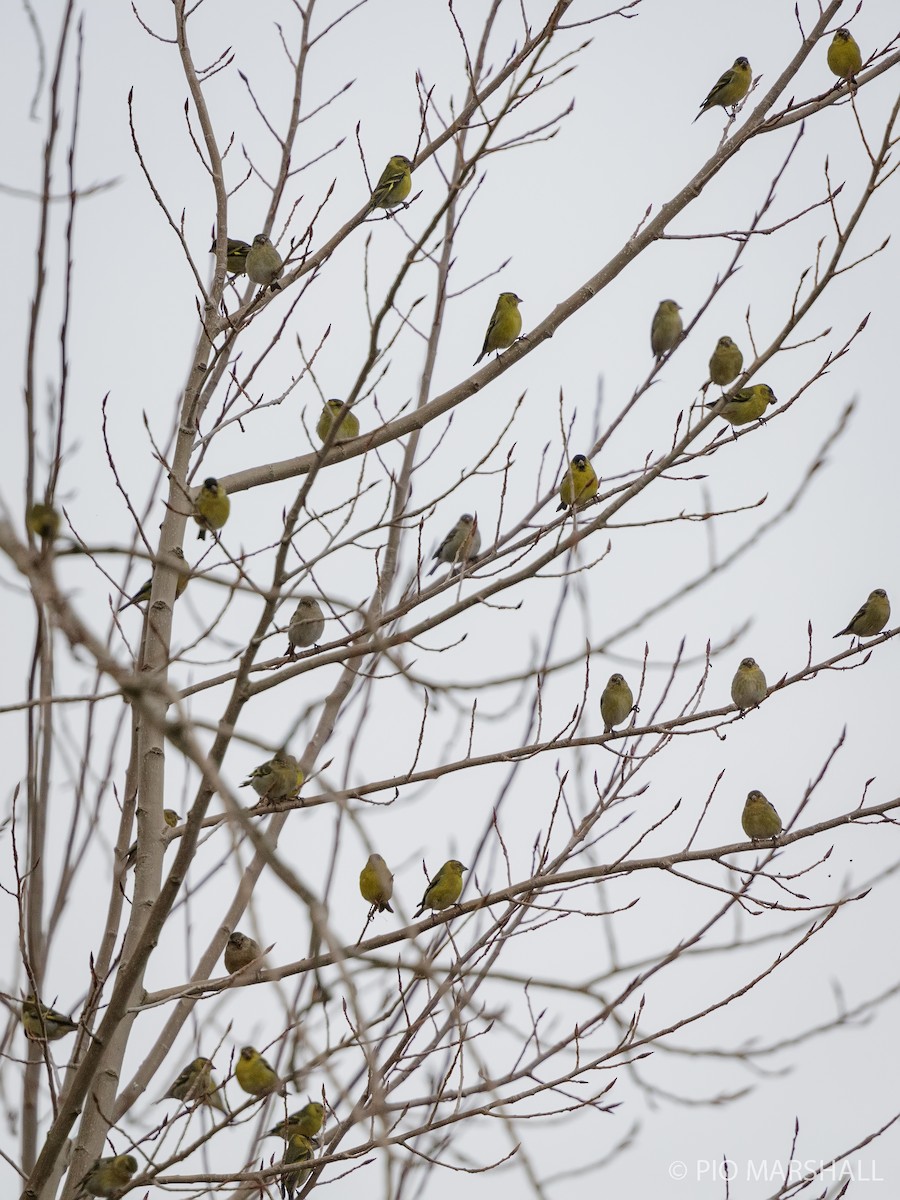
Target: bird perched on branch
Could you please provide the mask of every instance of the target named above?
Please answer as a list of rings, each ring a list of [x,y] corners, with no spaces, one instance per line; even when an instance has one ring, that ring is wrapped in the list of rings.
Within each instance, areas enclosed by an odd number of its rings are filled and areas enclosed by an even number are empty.
[[[304,776],[295,757],[285,753],[278,754],[253,770],[247,780],[241,783],[241,787],[251,786],[258,795],[265,800],[276,800],[296,796],[302,785]]]
[[[441,867],[432,879],[426,889],[419,907],[414,915],[414,919],[421,915],[427,908],[437,912],[455,905],[460,897],[463,885],[462,874],[467,868],[458,860],[448,860]]]
[[[292,1114],[269,1130],[265,1136],[278,1136],[288,1141],[292,1136],[298,1135],[313,1139],[322,1128],[325,1112],[324,1106],[319,1102],[310,1100],[303,1108]]]
[[[653,319],[651,326],[651,348],[653,353],[658,361],[676,346],[683,334],[683,325],[680,313],[680,307],[672,298],[660,302]]]
[[[775,808],[759,790],[752,790],[748,793],[742,813],[741,822],[745,834],[754,841],[776,838],[782,831],[782,822]]]
[[[176,581],[176,591],[175,596],[176,600],[182,595],[190,579],[190,573],[185,560],[183,550],[179,547],[175,547],[171,552],[179,572]],[[120,607],[119,612],[123,611],[132,605],[141,604],[150,599],[152,587],[152,575],[125,604]]]
[[[234,931],[229,937],[224,953],[224,963],[227,973],[233,974],[260,960],[263,954],[262,948],[254,939],[238,931]]]
[[[127,1185],[138,1170],[138,1160],[131,1154],[98,1158],[79,1182],[77,1195],[104,1198],[114,1198],[119,1196],[122,1189]]]
[[[432,575],[441,563],[454,564],[465,564],[476,557],[480,549],[481,537],[477,527],[477,517],[465,512],[445,537],[432,557],[437,560],[428,573]]]
[[[225,488],[215,477],[208,477],[203,483],[194,502],[193,518],[199,527],[198,538],[204,541],[207,531],[216,531],[222,528],[227,521],[230,513],[230,502]]]
[[[373,190],[369,204],[369,210],[376,208],[390,210],[404,203],[411,191],[411,161],[403,155],[395,155],[390,158]]]
[[[746,424],[756,420],[762,420],[767,407],[777,403],[777,398],[771,388],[765,384],[758,384],[741,389],[737,392],[725,395],[725,405],[718,414],[734,426]],[[721,399],[704,405],[711,409],[721,403]]]
[[[748,58],[741,56],[736,59],[732,67],[723,72],[700,107],[700,111],[694,119],[695,122],[702,113],[718,105],[732,110],[731,116],[735,115],[737,106],[748,94],[752,80],[752,71]]]
[[[344,406],[342,401],[335,399],[331,399],[326,402],[316,426],[316,433],[320,440],[324,443],[334,423]],[[360,432],[360,424],[358,418],[347,408],[332,442],[341,442],[358,437]]]
[[[230,274],[237,275],[246,274],[246,261],[251,248],[249,244],[239,239],[227,238],[226,261],[226,271]],[[210,253],[216,253],[216,238],[214,237],[212,243]]]
[[[255,236],[251,247],[246,257],[245,264],[246,273],[253,282],[259,285],[264,289],[281,290],[280,285],[277,281],[283,270],[283,260],[266,234],[259,233]]]
[[[634,700],[631,688],[620,673],[614,673],[610,677],[601,696],[601,715],[604,722],[604,732],[608,733],[616,726],[625,721],[634,708]]]
[[[51,505],[38,502],[31,505],[26,514],[26,528],[35,536],[47,541],[51,541],[55,539],[59,532],[61,521],[59,514]]]
[[[21,1020],[26,1037],[32,1041],[55,1041],[78,1029],[78,1024],[71,1018],[51,1007],[38,1002],[33,993],[29,993],[21,1006]]]
[[[477,365],[486,354],[493,352],[498,352],[512,345],[518,339],[522,326],[522,319],[518,306],[523,301],[516,294],[508,292],[500,294],[489,322],[481,352],[473,365]]]
[[[313,597],[305,596],[300,599],[290,621],[288,629],[289,644],[287,654],[292,657],[298,647],[303,648],[316,645],[325,628],[325,617],[320,605]]]
[[[581,508],[596,496],[599,485],[599,481],[589,460],[583,455],[579,454],[574,456],[564,476],[559,488],[560,501],[557,511],[569,508]]]
[[[204,1103],[226,1114],[227,1109],[216,1085],[210,1075],[214,1068],[212,1062],[208,1058],[198,1057],[181,1071],[163,1099],[173,1098],[188,1104]]]
[[[393,892],[393,876],[381,854],[374,853],[369,856],[359,876],[359,884],[361,895],[370,905],[373,912],[394,912],[389,902]]]
[[[849,30],[845,28],[839,28],[835,33],[827,52],[827,63],[832,72],[841,79],[852,81],[861,68],[862,64],[861,50]]]
[[[714,384],[723,387],[734,380],[740,374],[743,364],[743,356],[741,350],[729,336],[722,336],[718,340],[709,362],[710,379]]]
[[[285,1093],[287,1087],[275,1071],[254,1047],[248,1046],[241,1050],[235,1069],[237,1081],[242,1090],[251,1095],[261,1097],[276,1092]]]
[[[753,657],[746,657],[740,663],[731,684],[731,694],[732,700],[742,711],[757,706],[767,697],[767,684],[765,675]]]
[[[862,638],[873,636],[881,632],[889,620],[891,611],[890,604],[886,591],[880,587],[872,591],[844,629],[835,634],[834,638],[846,635]]]

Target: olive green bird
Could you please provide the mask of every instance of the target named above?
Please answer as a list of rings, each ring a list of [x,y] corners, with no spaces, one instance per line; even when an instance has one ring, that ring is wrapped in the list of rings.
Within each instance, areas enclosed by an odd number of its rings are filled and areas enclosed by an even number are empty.
[[[359,886],[362,897],[369,903],[373,912],[394,912],[389,902],[393,893],[393,876],[381,854],[374,853],[369,856],[359,876]]]
[[[489,322],[481,352],[473,365],[477,366],[483,357],[492,352],[498,352],[511,346],[520,335],[522,327],[522,319],[518,306],[523,301],[515,293],[501,293]]]
[[[732,110],[731,116],[735,115],[737,105],[745,98],[749,91],[752,80],[752,71],[748,58],[741,56],[736,59],[732,67],[723,72],[700,107],[700,111],[694,119],[694,122],[706,111],[717,106]]]
[[[631,688],[620,673],[614,673],[610,677],[602,694],[600,705],[602,718],[604,722],[604,734],[612,731],[616,725],[623,723],[634,709],[634,700]]]
[[[395,155],[390,158],[373,190],[369,204],[369,210],[376,208],[390,210],[404,203],[411,191],[411,175],[412,165],[409,159],[402,155]]]
[[[251,248],[249,244],[239,239],[227,238],[226,271],[233,275],[241,275],[246,273],[246,261]],[[216,253],[216,238],[213,239],[210,253]]]
[[[680,307],[674,300],[668,299],[660,302],[652,321],[651,328],[651,350],[658,361],[676,346],[683,334],[683,325],[680,313]]]
[[[259,233],[255,236],[251,247],[246,257],[245,263],[246,275],[263,289],[281,290],[280,284],[277,282],[283,271],[283,260],[266,234]]]
[[[224,953],[224,963],[227,973],[233,974],[244,969],[255,962],[262,966],[260,960],[264,952],[257,941],[239,931],[235,931],[229,936]]]
[[[456,904],[461,894],[463,885],[462,873],[468,869],[458,860],[448,860],[441,867],[432,879],[426,889],[419,907],[413,916],[414,920],[427,909],[438,911],[446,909]]]
[[[287,1140],[296,1135],[312,1139],[318,1134],[323,1125],[325,1112],[324,1106],[320,1102],[310,1101],[303,1108],[292,1114],[269,1130],[265,1136],[277,1136]]]
[[[331,399],[326,402],[316,426],[316,433],[320,440],[324,443],[330,432],[334,423],[344,406],[342,401],[335,399]],[[332,442],[342,442],[358,437],[360,432],[360,424],[358,418],[347,408]]]
[[[764,674],[754,658],[746,657],[741,661],[733,678],[731,686],[731,695],[733,703],[743,711],[759,705],[767,696],[767,682]]]
[[[235,1069],[237,1081],[242,1090],[251,1095],[261,1097],[277,1092],[284,1094],[286,1086],[277,1073],[251,1045],[241,1049]]]
[[[97,1159],[79,1182],[76,1196],[87,1196],[103,1198],[119,1197],[121,1191],[127,1185],[138,1170],[138,1161],[133,1155],[125,1154]]]
[[[29,993],[21,1006],[21,1021],[26,1037],[32,1041],[55,1041],[73,1032],[78,1028],[78,1024],[71,1018],[49,1006],[37,1002],[33,993]]]
[[[247,780],[241,783],[241,787],[250,786],[263,800],[276,800],[296,796],[304,782],[304,775],[295,757],[287,754],[278,754],[253,770]]]
[[[776,838],[782,831],[782,822],[775,808],[759,790],[751,790],[746,799],[741,818],[741,822],[744,833],[754,841]]]
[[[190,573],[185,560],[183,551],[180,547],[176,547],[170,552],[176,561],[176,566],[179,572],[176,581],[176,600],[182,595],[188,584],[190,577]],[[120,607],[119,612],[123,611],[132,605],[141,604],[150,599],[152,587],[152,575],[142,585],[125,604]]]
[[[427,574],[432,575],[442,563],[451,564],[464,564],[477,557],[481,544],[481,536],[477,527],[477,517],[465,512],[442,541],[432,556],[436,561]]]
[[[316,645],[324,632],[325,624],[325,617],[320,605],[313,597],[305,596],[300,599],[290,621],[288,629],[289,646],[286,653],[292,658],[297,649]]]
[[[777,398],[771,388],[765,384],[758,384],[740,389],[737,393],[726,394],[724,398],[724,406],[717,414],[734,426],[744,425],[756,420],[762,420],[767,407],[778,403]],[[722,403],[722,399],[705,404],[705,408],[715,408]]]
[[[186,1104],[197,1104],[204,1103],[224,1113],[228,1111],[219,1090],[212,1078],[211,1073],[214,1069],[212,1062],[208,1058],[198,1057],[183,1069],[162,1099],[176,1099]]]
[[[599,481],[590,462],[584,455],[578,454],[573,457],[560,485],[558,511],[568,508],[581,508],[596,496],[599,486]]]
[[[301,1134],[294,1134],[289,1138],[282,1162],[282,1168],[293,1168],[283,1171],[280,1181],[280,1188],[282,1200],[292,1200],[308,1174],[308,1169],[302,1169],[301,1165],[313,1157],[315,1145],[311,1140]]]
[[[891,611],[890,604],[886,591],[880,587],[871,592],[866,600],[853,616],[845,628],[835,634],[834,638],[848,635],[861,638],[874,636],[882,631],[889,620]]]
[[[35,536],[47,541],[53,541],[58,535],[61,523],[61,518],[53,506],[43,503],[33,503],[26,513],[26,528]]]
[[[174,828],[180,823],[180,815],[174,810],[167,808],[163,810],[163,817],[165,825],[169,828]],[[125,856],[124,864],[126,869],[132,869],[136,863],[138,850],[138,844],[136,840],[129,848]]]
[[[709,362],[710,379],[714,384],[723,387],[734,380],[740,374],[743,364],[743,356],[741,350],[729,336],[722,336],[718,340]]]
[[[227,521],[230,513],[230,501],[225,488],[215,477],[206,478],[194,502],[193,520],[199,525],[198,539],[205,540],[207,531],[217,531],[223,527]]]
[[[849,30],[845,28],[840,28],[835,33],[827,52],[827,62],[830,69],[835,75],[844,80],[852,80],[862,67],[862,58],[860,49]]]

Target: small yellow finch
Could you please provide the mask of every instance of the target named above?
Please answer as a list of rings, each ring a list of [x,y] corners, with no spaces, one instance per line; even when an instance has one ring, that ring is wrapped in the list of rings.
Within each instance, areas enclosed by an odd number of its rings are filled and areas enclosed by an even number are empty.
[[[246,257],[245,264],[246,273],[253,282],[259,285],[264,289],[281,290],[280,285],[277,281],[283,270],[283,260],[268,237],[261,233],[255,236],[251,247]]]
[[[756,420],[762,420],[768,405],[777,403],[777,398],[771,388],[765,384],[759,384],[740,389],[737,393],[726,394],[724,406],[718,414],[734,426],[746,424]],[[714,408],[723,401],[719,400],[706,404],[706,408]]]
[[[121,1191],[138,1171],[138,1160],[132,1155],[125,1154],[97,1159],[79,1182],[77,1195],[87,1195],[100,1198],[111,1198],[118,1197]]]
[[[849,635],[861,638],[873,636],[882,631],[889,619],[891,611],[890,604],[886,591],[880,587],[871,592],[866,600],[853,616],[847,626],[833,636],[837,637]]]
[[[21,1020],[26,1037],[32,1041],[55,1041],[76,1030],[79,1026],[71,1018],[49,1006],[37,1003],[33,993],[29,993],[21,1006]]]
[[[583,455],[579,454],[574,456],[564,476],[559,488],[560,503],[557,507],[557,511],[569,508],[581,508],[596,496],[599,486],[599,481],[589,460]]]
[[[743,710],[751,708],[759,704],[767,697],[767,684],[765,675],[753,657],[746,657],[740,663],[731,684],[731,695],[733,703]]]
[[[860,48],[847,28],[841,28],[836,31],[827,52],[827,63],[832,72],[841,79],[850,80],[860,71],[862,64],[862,58]]]
[[[700,107],[700,111],[694,119],[695,122],[702,113],[716,106],[733,109],[731,115],[735,114],[737,105],[743,100],[749,91],[752,80],[752,71],[748,58],[741,56],[736,59],[732,67],[723,72]]]
[[[403,155],[395,155],[390,158],[373,190],[369,204],[369,209],[379,208],[390,210],[404,203],[411,191],[411,161]]]
[[[226,271],[230,274],[237,275],[246,274],[246,260],[251,248],[249,244],[239,239],[227,238]],[[216,239],[213,238],[210,253],[216,253]]]
[[[278,754],[253,770],[247,780],[241,783],[241,787],[251,786],[258,795],[265,800],[275,800],[296,796],[302,785],[304,776],[295,757],[287,754]]]
[[[275,1071],[253,1047],[247,1046],[241,1050],[235,1069],[237,1081],[242,1090],[253,1096],[265,1096],[277,1091],[284,1093],[286,1086]]]
[[[188,1104],[204,1103],[225,1113],[227,1109],[211,1076],[213,1065],[210,1059],[201,1057],[195,1059],[182,1070],[163,1099],[173,1098]]]
[[[224,954],[224,963],[226,971],[232,974],[244,969],[254,962],[263,965],[258,961],[262,958],[263,951],[259,944],[252,938],[238,931],[234,931],[229,937]]]
[[[634,700],[631,688],[620,673],[614,673],[610,677],[601,696],[601,715],[604,722],[604,732],[609,733],[613,728],[626,720],[634,708]]]
[[[445,537],[432,556],[436,561],[428,574],[432,575],[441,563],[456,564],[464,564],[476,557],[480,549],[481,537],[477,527],[477,517],[465,512]]]
[[[373,912],[394,912],[389,902],[393,892],[393,876],[381,854],[374,853],[369,856],[359,876],[359,884],[361,895],[372,907]]]
[[[683,325],[680,313],[680,307],[674,300],[668,299],[660,302],[652,320],[651,329],[651,348],[654,355],[658,360],[675,347],[683,335]]]
[[[467,868],[458,860],[449,860],[444,863],[430,882],[426,889],[419,907],[413,919],[419,916],[427,909],[438,911],[451,907],[459,900],[463,885],[462,874]]]
[[[316,432],[321,442],[325,442],[334,423],[343,408],[343,402],[337,399],[331,399],[326,402],[316,426]],[[360,430],[359,420],[348,408],[332,441],[339,442],[350,440],[359,436]]]
[[[748,793],[742,813],[741,822],[745,834],[754,841],[777,837],[782,831],[782,823],[774,807],[760,791],[752,790]]]
[[[743,364],[743,356],[741,350],[729,336],[722,336],[718,340],[709,362],[710,379],[714,384],[723,387],[734,380],[740,374]]]
[[[292,657],[297,649],[316,645],[324,632],[325,624],[325,617],[320,605],[312,596],[301,597],[289,623],[288,632],[289,642],[287,654]]]
[[[303,1108],[292,1114],[269,1130],[265,1136],[278,1136],[288,1141],[293,1135],[299,1135],[309,1138],[314,1138],[322,1128],[325,1112],[324,1106],[320,1102],[310,1101]]]
[[[522,319],[518,306],[523,301],[515,293],[501,293],[489,322],[481,352],[473,365],[477,365],[484,356],[492,352],[498,352],[511,346],[518,339],[522,326]]]
[[[230,502],[225,487],[213,477],[208,477],[203,483],[194,502],[193,520],[199,525],[198,539],[204,540],[208,531],[216,531],[222,528],[227,521],[230,513]]]

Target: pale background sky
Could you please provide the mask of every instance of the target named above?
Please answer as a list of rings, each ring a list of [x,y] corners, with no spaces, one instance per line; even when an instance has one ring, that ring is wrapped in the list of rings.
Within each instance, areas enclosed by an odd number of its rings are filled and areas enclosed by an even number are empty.
[[[623,639],[593,667],[584,733],[599,732],[599,695],[609,671],[622,669],[636,684],[645,641],[652,661],[641,713],[651,712],[682,638],[686,657],[663,711],[669,716],[697,685],[707,639],[718,645],[751,623],[713,667],[703,708],[725,703],[737,660],[752,653],[773,682],[804,664],[809,620],[817,660],[872,587],[900,596],[896,549],[898,423],[895,374],[897,248],[896,243],[834,284],[788,342],[828,337],[777,356],[760,375],[786,401],[871,313],[855,346],[784,415],[701,463],[713,507],[765,506],[716,521],[600,534],[584,558],[613,551],[574,584],[555,643],[554,661],[617,630],[705,565],[711,536],[721,557],[787,499],[849,399],[857,400],[852,422],[789,521],[714,582]],[[498,290],[520,294],[526,333],[604,264],[643,218],[675,194],[714,149],[724,123],[719,109],[690,124],[716,75],[742,53],[763,78],[742,119],[797,50],[794,5],[783,0],[645,0],[636,19],[601,22],[571,73],[511,125],[527,129],[576,100],[554,141],[492,157],[458,242],[452,285],[459,292],[510,259],[500,274],[450,303],[432,395],[467,378]],[[130,147],[127,93],[146,164],[206,276],[215,202],[184,126],[185,85],[174,47],[149,39],[125,4],[85,12],[84,94],[76,179],[82,188],[114,177],[118,184],[81,204],[76,217],[69,407],[60,496],[72,525],[90,545],[129,545],[133,527],[108,467],[100,433],[104,395],[113,454],[152,539],[163,511],[145,418],[158,445],[167,444],[196,333],[196,289],[178,243],[153,200]],[[739,1165],[732,1197],[768,1197],[777,1185],[747,1180],[747,1163],[788,1158],[795,1117],[801,1124],[797,1158],[817,1160],[840,1153],[895,1112],[896,1000],[875,1017],[745,1066],[677,1051],[773,1042],[826,1022],[897,981],[892,921],[899,889],[890,877],[756,991],[670,1041],[636,1069],[644,1084],[697,1101],[752,1088],[738,1104],[683,1106],[643,1092],[620,1066],[612,1113],[529,1123],[527,1153],[543,1178],[604,1158],[634,1129],[634,1141],[598,1173],[555,1184],[552,1195],[724,1196],[706,1164],[726,1156]],[[734,242],[709,239],[655,245],[532,355],[423,434],[423,449],[441,448],[415,482],[415,506],[441,494],[502,429],[520,395],[523,408],[485,472],[439,503],[423,534],[428,555],[462,510],[477,511],[486,544],[496,525],[503,462],[514,444],[503,528],[533,500],[539,455],[551,443],[541,488],[552,487],[561,450],[559,394],[575,451],[591,444],[598,379],[603,382],[602,430],[649,371],[649,321],[661,297],[676,297],[689,319],[731,257]],[[681,849],[719,772],[725,773],[696,844],[733,841],[747,788],[761,787],[787,820],[845,728],[847,737],[803,822],[834,816],[860,800],[879,802],[897,795],[897,646],[887,643],[858,671],[826,674],[774,698],[719,741],[712,733],[682,738],[646,767],[632,820],[594,851],[605,862],[681,798],[679,814],[644,844],[641,855]],[[420,121],[413,75],[420,70],[442,113],[463,94],[459,47],[445,5],[372,2],[334,31],[310,65],[306,110],[354,81],[300,139],[299,163],[342,145],[299,177],[295,237],[336,179],[315,245],[357,211],[367,193],[353,133],[356,122],[373,180],[390,153],[412,154]],[[595,465],[608,480],[668,446],[677,416],[695,399],[716,337],[729,332],[750,356],[745,313],[760,348],[784,325],[801,273],[835,241],[828,209],[818,208],[781,233],[754,241],[740,269]],[[341,396],[353,383],[369,337],[361,287],[364,240],[371,235],[369,282],[379,298],[408,242],[387,220],[356,231],[326,266],[252,386],[270,400],[301,370],[294,333],[309,350],[332,328],[315,366],[325,395]],[[290,5],[225,1],[201,7],[192,23],[195,62],[209,63],[231,44],[236,61],[206,88],[221,143],[234,131],[229,181],[240,179],[242,144],[268,176],[278,155],[247,100],[237,69],[281,129],[291,82],[274,26],[296,27]],[[505,769],[450,778],[361,817],[390,862],[407,912],[422,892],[421,863],[470,854],[489,819]],[[424,640],[415,666],[426,679],[474,680],[522,669],[558,600],[558,579],[502,595],[521,609],[470,613]],[[695,930],[716,899],[709,891],[647,873],[569,895],[581,908],[635,906],[614,920],[618,959],[638,962]],[[825,158],[844,219],[858,201],[869,167],[848,103],[811,119],[764,223],[771,226],[822,198]],[[18,524],[22,511],[21,365],[33,274],[36,204],[4,194],[11,372],[0,501]],[[360,703],[351,706],[328,748],[330,784],[393,776],[411,765],[419,732],[421,693],[387,682],[347,766]],[[505,801],[501,822],[516,879],[528,877],[532,843],[548,823],[562,770],[575,806],[613,761],[597,750],[535,759]],[[321,402],[308,377],[285,400],[216,438],[197,478],[305,453]],[[105,904],[117,811],[108,789],[94,846],[98,870],[83,880],[49,968],[50,992],[67,1011],[80,1004]],[[799,129],[754,140],[671,228],[679,234],[746,228]],[[0,85],[6,122],[3,182],[37,189],[48,104],[28,120],[35,75],[34,43],[21,7],[7,14],[8,60]],[[811,902],[827,903],[846,883],[860,887],[898,858],[891,826],[830,833],[784,851],[777,865],[793,874],[835,848],[828,862],[790,885]],[[643,1029],[659,1028],[737,988],[773,958],[775,940],[748,954],[678,964],[647,984]],[[171,1061],[126,1125],[132,1136],[161,1116],[151,1105],[182,1064],[233,1027],[221,1050],[270,1039],[261,988],[201,1005]],[[506,968],[578,979],[603,972],[611,951],[599,921],[576,916],[510,945]],[[230,899],[238,872],[229,864],[178,912],[147,974],[151,990],[184,980]],[[334,667],[269,692],[244,712],[245,731],[271,746],[334,684]],[[298,485],[293,481],[236,496],[224,543],[253,552],[270,541]],[[19,700],[30,660],[32,608],[6,565],[1,703]],[[280,962],[302,956],[308,936],[300,905],[275,881],[265,881],[255,928]],[[291,819],[279,849],[310,885],[319,890],[334,838],[332,814],[326,808]],[[172,669],[178,685],[227,669],[257,609],[242,601],[207,644]],[[337,862],[331,920],[349,943],[363,924],[354,882],[366,850],[348,827]],[[382,417],[395,415],[415,395],[425,342],[411,336],[398,342],[376,396]],[[337,602],[363,603],[373,587],[372,555],[354,551],[326,559],[316,584]],[[81,614],[106,637],[110,586],[90,563],[66,559],[58,574]],[[475,753],[518,745],[526,717],[508,693],[481,697]],[[700,483],[659,483],[624,514],[628,521],[707,508]],[[419,766],[463,755],[468,722],[444,702],[430,716]],[[877,194],[852,242],[849,261],[872,252],[896,227],[897,179]],[[895,1130],[853,1158],[880,1193],[896,1195],[900,1147]],[[222,593],[197,580],[176,612],[175,646],[190,644]],[[865,57],[896,35],[893,6],[869,0],[851,26]],[[543,696],[546,731],[562,727],[580,697],[583,669],[549,679]],[[863,89],[858,110],[874,146],[897,92],[897,68]],[[231,200],[229,234],[252,240],[269,198],[254,179]],[[339,501],[356,482],[359,459],[322,473],[313,500],[319,512]],[[511,1149],[497,1122],[471,1125],[466,1148],[482,1163]],[[23,720],[15,713],[2,722],[9,799],[22,771]],[[826,90],[825,38],[788,89],[798,100]],[[417,234],[441,181],[431,160],[414,177],[423,197],[398,223]],[[536,989],[550,1038],[589,1011]],[[42,389],[52,396],[60,373],[56,322],[42,327]],[[403,285],[401,306],[425,294],[418,326],[428,328],[433,273],[422,267]],[[264,345],[289,302],[282,297],[244,339],[244,364]],[[90,666],[62,652],[58,688],[71,693],[93,686]],[[506,873],[494,843],[467,887],[501,887]],[[10,897],[4,987],[15,995],[22,979]],[[234,784],[261,759],[259,750],[235,743],[224,766]],[[492,42],[494,63],[521,37],[512,3]],[[49,303],[58,306],[63,205],[56,209]],[[199,853],[194,886],[229,848],[223,830]],[[196,784],[172,758],[172,806],[184,810]],[[337,1185],[349,1195],[384,1186],[375,1164]],[[492,994],[515,1026],[525,1020],[521,993],[504,986]],[[747,937],[776,932],[790,918],[768,913],[743,921]],[[65,814],[75,768],[61,756],[55,802]],[[210,691],[194,701],[193,715],[214,720],[226,693]],[[148,25],[171,35],[169,4],[140,7]],[[446,1196],[462,1179],[440,1171],[428,1179],[429,1195]],[[463,1178],[471,1196],[487,1195],[500,1180],[491,1173]],[[498,1025],[490,1055],[497,1070],[514,1052]],[[16,1072],[2,1065],[4,1106],[16,1112]],[[473,34],[484,5],[467,0],[455,12]],[[368,462],[374,512],[385,497],[382,470]],[[59,4],[38,13],[52,47]],[[357,410],[365,430],[379,421],[371,398]],[[122,716],[116,699],[101,709],[101,729]],[[77,749],[84,723],[69,712],[67,735]],[[140,619],[132,608],[122,622],[136,646]],[[132,592],[148,573],[138,561],[124,584]],[[0,882],[12,883],[7,830]],[[200,548],[189,528],[184,546],[193,564]],[[113,631],[111,649],[126,662],[130,651]],[[550,6],[526,1],[535,26]],[[583,1],[572,12],[581,20],[601,10]],[[669,1177],[674,1160],[687,1164],[684,1183]],[[706,865],[696,875],[722,883],[722,871]],[[405,577],[414,564],[414,538],[405,544]],[[10,1117],[0,1143],[15,1157]],[[807,29],[817,5],[799,5]],[[121,579],[122,558],[103,561]],[[426,651],[467,637],[439,656]]]

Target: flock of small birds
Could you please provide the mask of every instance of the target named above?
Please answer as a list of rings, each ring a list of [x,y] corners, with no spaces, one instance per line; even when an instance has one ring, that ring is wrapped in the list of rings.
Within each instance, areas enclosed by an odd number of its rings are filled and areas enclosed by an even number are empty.
[[[312,1100],[267,1132],[286,1141],[280,1184],[284,1200],[291,1200],[308,1172],[325,1116],[324,1105]],[[226,245],[226,270],[233,276],[245,275],[263,291],[278,290],[285,263],[266,234],[259,233],[251,244],[228,237]],[[305,776],[296,758],[283,750],[252,771],[241,787],[250,786],[264,804],[298,797]],[[211,1059],[199,1057],[186,1066],[163,1097],[196,1106],[202,1104],[229,1114],[223,1088],[213,1082]],[[98,1158],[79,1182],[77,1196],[116,1198],[138,1171],[138,1161],[131,1153]],[[475,366],[488,354],[501,352],[516,343],[522,328],[519,295],[506,291],[497,298]],[[769,384],[753,384],[705,405],[735,426],[763,419],[767,407],[778,402]],[[443,564],[458,570],[478,557],[481,542],[476,516],[465,512],[438,546],[430,574]],[[27,1039],[52,1043],[78,1029],[77,1021],[38,1001],[31,992],[21,1004],[21,1022]],[[253,1046],[241,1048],[234,1070],[238,1086],[249,1096],[286,1095],[286,1084]],[[405,203],[411,191],[412,163],[403,154],[391,157],[371,194],[366,212],[379,208],[389,213]],[[210,476],[197,491],[191,515],[199,528],[198,539],[220,532],[229,519],[231,504],[224,485]],[[580,510],[596,498],[600,482],[586,455],[574,455],[560,484],[558,510]],[[451,858],[430,879],[414,917],[454,907],[462,894],[464,864]],[[714,84],[695,119],[716,106],[731,111],[732,118],[751,88],[752,68],[743,55]],[[371,853],[359,876],[360,895],[370,907],[368,921],[377,913],[392,912],[393,876],[381,854]],[[303,595],[289,622],[287,656],[293,658],[297,650],[317,646],[327,620],[318,599]],[[759,790],[749,791],[740,820],[745,834],[754,842],[777,838],[784,830],[776,809]],[[631,688],[621,673],[612,673],[601,695],[600,708],[605,734],[611,733],[637,711]],[[884,588],[874,589],[845,627],[833,636],[870,637],[882,632],[890,617],[890,604]],[[743,713],[760,705],[769,694],[765,675],[753,657],[743,658],[730,685],[732,702]],[[360,437],[360,421],[345,402],[333,398],[325,403],[315,429],[321,442],[331,444]],[[661,301],[651,323],[651,349],[658,362],[673,350],[684,334],[679,305],[669,298]],[[852,88],[863,63],[859,46],[844,27],[835,33],[826,57],[830,70]],[[236,930],[230,935],[224,954],[224,967],[231,975],[260,968],[266,953],[254,939]],[[709,361],[710,382],[724,388],[742,373],[743,354],[731,337],[721,336]],[[35,503],[25,515],[28,531],[49,544],[59,535],[60,517],[51,504]],[[191,576],[182,549],[170,552],[178,573],[176,598],[182,594]],[[152,577],[121,608],[149,600]],[[167,808],[163,817],[170,828],[178,824],[178,814]],[[135,861],[136,845],[129,853],[128,863]]]

